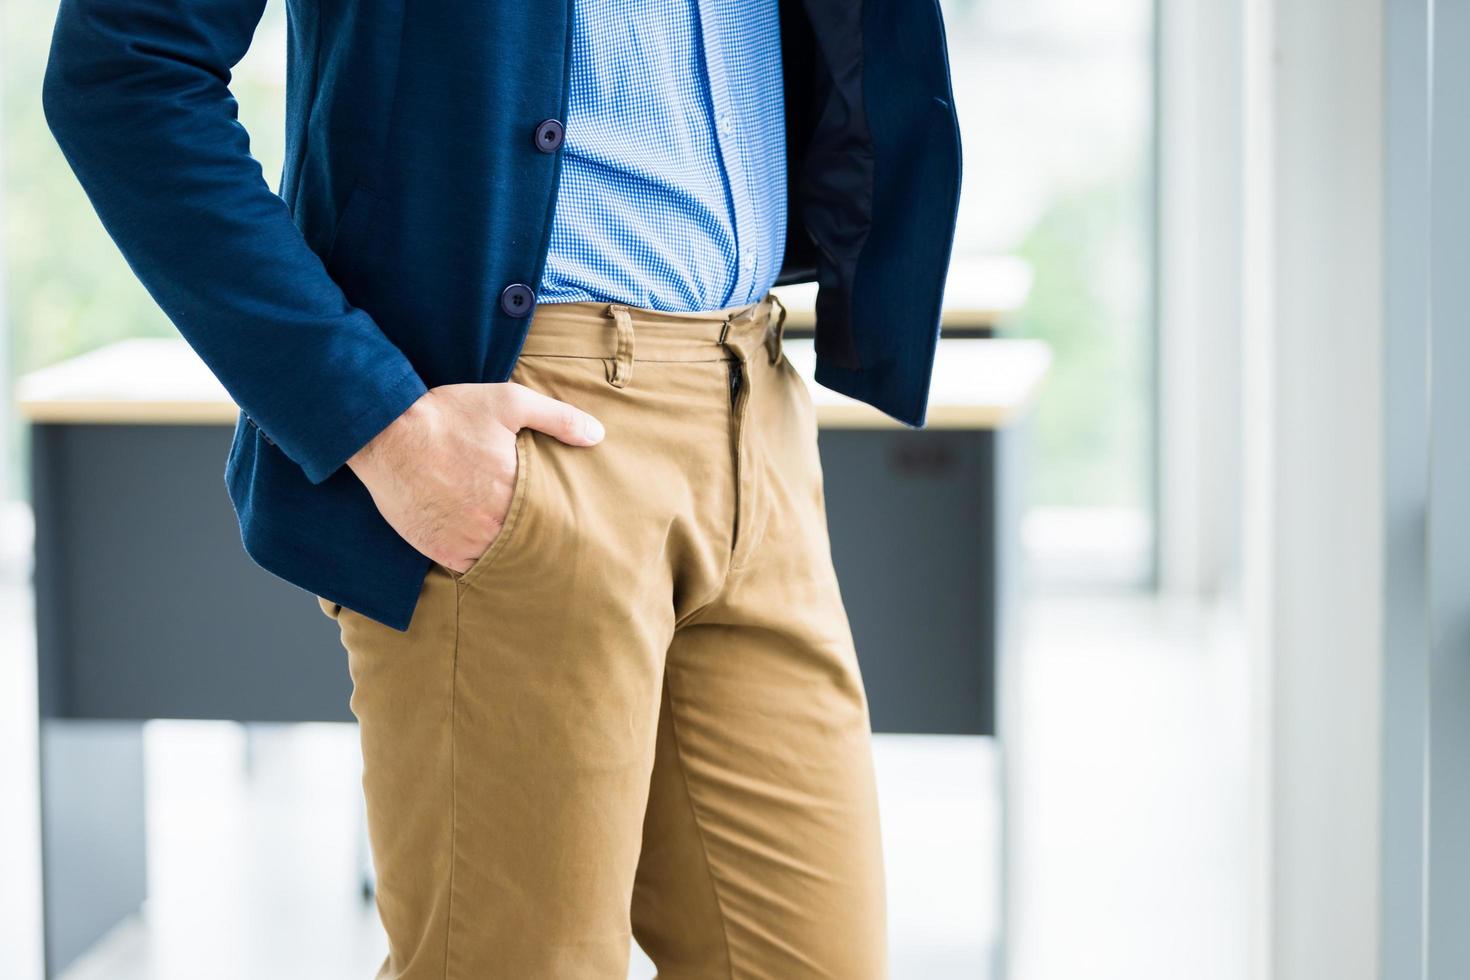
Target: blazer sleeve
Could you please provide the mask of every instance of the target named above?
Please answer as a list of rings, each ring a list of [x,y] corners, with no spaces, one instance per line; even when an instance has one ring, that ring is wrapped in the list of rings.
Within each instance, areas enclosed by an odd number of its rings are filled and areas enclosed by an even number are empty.
[[[42,92],[46,121],[104,225],[145,287],[247,415],[316,484],[326,479],[427,390],[414,368],[368,314],[350,304],[293,222],[284,201],[270,190],[254,158],[228,86],[232,69],[246,53],[266,0],[61,0]]]

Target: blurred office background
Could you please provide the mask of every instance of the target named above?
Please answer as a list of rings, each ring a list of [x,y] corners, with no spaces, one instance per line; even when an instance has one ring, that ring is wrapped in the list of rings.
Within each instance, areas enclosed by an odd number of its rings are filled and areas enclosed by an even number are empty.
[[[955,268],[1006,277],[1019,301],[996,332],[1048,343],[1052,366],[1025,423],[1015,582],[1021,612],[1000,672],[1000,737],[879,734],[876,744],[888,862],[894,977],[1044,980],[1406,977],[1434,959],[1428,792],[1433,631],[1416,611],[1433,606],[1433,554],[1422,527],[1434,498],[1427,384],[1430,161],[1434,46],[1430,3],[1307,0],[943,0],[966,159]],[[67,971],[66,978],[348,977],[369,975],[384,952],[374,913],[363,897],[356,730],[346,724],[147,723],[148,902]],[[0,0],[0,163],[3,167],[0,309],[0,838],[0,977],[41,976],[29,431],[10,397],[16,378],[123,338],[175,336],[107,238],[45,128],[38,92],[57,0]],[[281,172],[285,4],[270,0],[254,46],[231,84],[268,181]],[[631,976],[653,975],[636,956]]]

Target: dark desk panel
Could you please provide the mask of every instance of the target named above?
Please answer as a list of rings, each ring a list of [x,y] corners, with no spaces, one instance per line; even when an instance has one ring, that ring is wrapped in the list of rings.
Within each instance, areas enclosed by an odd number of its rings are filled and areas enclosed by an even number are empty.
[[[320,614],[312,596],[259,570],[244,554],[221,474],[231,431],[221,426],[45,425],[34,427],[38,623],[43,717],[103,719],[194,718],[251,721],[349,721],[350,684],[335,625]],[[869,690],[876,731],[992,734],[994,718],[992,665],[996,619],[994,436],[991,432],[838,430],[824,431],[821,442],[833,553]]]
[[[110,719],[184,718],[253,721],[350,721],[350,683],[336,625],[323,616],[312,596],[262,571],[245,555],[222,475],[232,430],[224,426],[37,425],[33,430],[37,616],[43,717]]]

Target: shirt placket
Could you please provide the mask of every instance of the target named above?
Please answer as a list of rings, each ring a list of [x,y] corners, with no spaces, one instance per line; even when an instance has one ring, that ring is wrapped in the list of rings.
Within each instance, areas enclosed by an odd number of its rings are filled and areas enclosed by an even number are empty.
[[[729,74],[724,60],[722,39],[716,36],[720,20],[712,11],[716,0],[698,0],[701,42],[703,48],[715,125],[715,141],[724,173],[732,210],[731,218],[737,256],[735,279],[725,300],[725,305],[735,305],[751,301],[750,293],[761,258],[756,253],[754,214],[740,142],[740,123],[729,88]]]

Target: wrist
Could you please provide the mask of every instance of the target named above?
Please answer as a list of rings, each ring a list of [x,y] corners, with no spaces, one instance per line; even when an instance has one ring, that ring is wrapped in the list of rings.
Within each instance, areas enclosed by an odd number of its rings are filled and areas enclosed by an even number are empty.
[[[395,448],[411,437],[411,433],[420,429],[426,422],[434,407],[427,391],[373,438],[347,460],[348,467],[361,478],[366,472],[377,468],[384,459],[396,455]]]

